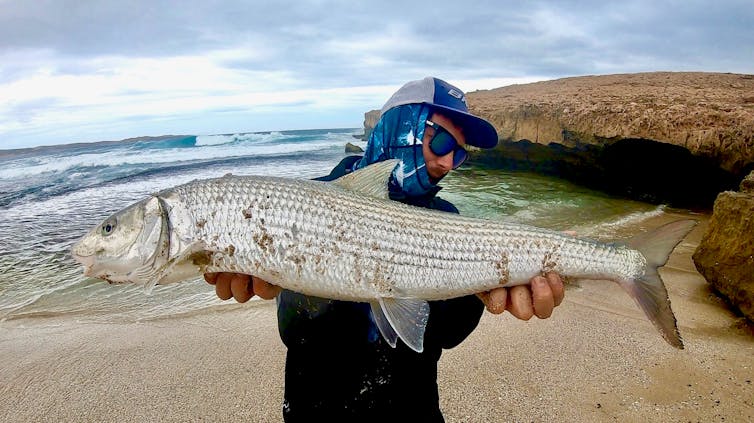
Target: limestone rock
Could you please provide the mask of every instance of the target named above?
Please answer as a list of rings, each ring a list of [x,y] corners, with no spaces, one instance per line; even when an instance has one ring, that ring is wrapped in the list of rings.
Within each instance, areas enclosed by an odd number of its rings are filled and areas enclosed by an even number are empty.
[[[715,202],[712,216],[708,229],[693,256],[694,263],[699,271],[715,289],[725,297],[750,320],[754,322],[754,171],[741,183],[741,192],[722,192]]]
[[[751,173],[741,182],[740,189],[741,192],[754,194],[754,171]]]
[[[351,154],[352,153],[363,153],[364,151],[362,148],[349,142],[345,146],[345,153]]]
[[[601,145],[623,139],[648,139],[683,147],[696,155],[713,158],[727,171],[737,172],[754,162],[754,75],[689,72],[656,72],[646,73],[575,77],[474,92],[467,95],[471,111],[488,119],[497,128],[501,138],[515,141],[524,139],[545,145],[553,141],[570,148],[580,144]]]
[[[371,110],[366,112],[364,116],[364,135],[363,140],[368,140],[370,136],[372,131],[374,128],[380,117],[380,110]]]
[[[498,130],[501,141],[494,151],[472,152],[472,160],[496,167],[525,170],[554,175],[613,194],[648,202],[669,204],[677,207],[710,209],[719,192],[734,189],[754,165],[754,75],[707,73],[656,72],[652,73],[575,77],[468,93],[468,99],[471,111],[489,120]]]

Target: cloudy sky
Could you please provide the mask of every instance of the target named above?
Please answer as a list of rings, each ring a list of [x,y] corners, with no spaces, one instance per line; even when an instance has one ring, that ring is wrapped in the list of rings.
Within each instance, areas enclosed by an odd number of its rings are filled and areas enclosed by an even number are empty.
[[[206,134],[310,128],[361,127],[364,111],[379,107],[401,83],[429,75],[441,77],[468,91],[570,76],[667,70],[754,73],[754,0],[668,1],[659,0],[589,1],[364,1],[354,0],[187,1],[0,0],[0,148],[120,139],[143,135],[176,134]]]

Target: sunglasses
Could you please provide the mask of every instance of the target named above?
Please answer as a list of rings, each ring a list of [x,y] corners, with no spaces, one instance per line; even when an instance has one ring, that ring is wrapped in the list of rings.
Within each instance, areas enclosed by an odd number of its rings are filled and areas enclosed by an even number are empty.
[[[425,124],[434,130],[434,134],[429,142],[429,148],[434,154],[441,157],[453,152],[453,169],[455,169],[461,165],[468,157],[467,152],[447,130],[441,126],[427,119]]]

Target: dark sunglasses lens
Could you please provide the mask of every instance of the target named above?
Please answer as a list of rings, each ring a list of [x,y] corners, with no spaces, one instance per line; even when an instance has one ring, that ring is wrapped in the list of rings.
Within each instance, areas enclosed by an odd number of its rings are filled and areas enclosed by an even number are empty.
[[[435,155],[439,156],[443,156],[451,152],[456,148],[457,144],[456,140],[448,133],[441,130],[436,133],[433,137],[430,142],[430,148]]]
[[[453,169],[457,168],[466,161],[468,155],[465,149],[464,149],[460,147],[456,149],[455,148],[453,159]]]

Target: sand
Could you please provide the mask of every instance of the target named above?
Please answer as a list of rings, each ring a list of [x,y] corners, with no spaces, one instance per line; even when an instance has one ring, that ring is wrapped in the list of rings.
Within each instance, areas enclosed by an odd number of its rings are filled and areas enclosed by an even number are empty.
[[[667,345],[626,294],[616,285],[599,281],[580,281],[568,287],[565,300],[550,319],[523,322],[509,316],[484,315],[479,327],[462,345],[445,353],[440,363],[439,382],[442,408],[448,422],[651,421],[673,422],[754,421],[754,335],[750,326],[730,312],[694,268],[690,257],[703,233],[707,217],[699,216],[703,221],[676,250],[663,273],[687,348],[681,352]],[[69,317],[41,318],[0,322],[0,421],[237,421],[280,422],[285,349],[277,334],[274,302],[257,301],[225,310],[139,323],[83,323]],[[678,217],[671,212],[641,224],[647,228]]]

